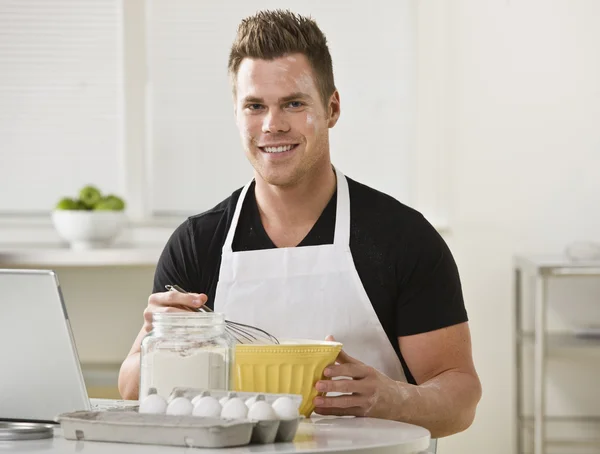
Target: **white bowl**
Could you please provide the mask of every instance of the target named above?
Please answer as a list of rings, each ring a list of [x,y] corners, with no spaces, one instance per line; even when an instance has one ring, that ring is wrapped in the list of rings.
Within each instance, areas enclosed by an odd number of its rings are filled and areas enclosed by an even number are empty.
[[[54,210],[52,213],[52,220],[55,228],[60,236],[70,244],[71,248],[76,249],[90,249],[105,248],[110,246],[124,227],[126,223],[126,216],[124,211],[96,211],[74,210]]]

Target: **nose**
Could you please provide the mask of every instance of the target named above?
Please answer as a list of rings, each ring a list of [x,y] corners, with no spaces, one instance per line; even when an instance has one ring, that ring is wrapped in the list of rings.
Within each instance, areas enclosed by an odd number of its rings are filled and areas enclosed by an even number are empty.
[[[271,133],[288,132],[290,129],[289,125],[285,118],[285,114],[277,110],[270,109],[268,113],[265,115],[262,127],[262,133]]]

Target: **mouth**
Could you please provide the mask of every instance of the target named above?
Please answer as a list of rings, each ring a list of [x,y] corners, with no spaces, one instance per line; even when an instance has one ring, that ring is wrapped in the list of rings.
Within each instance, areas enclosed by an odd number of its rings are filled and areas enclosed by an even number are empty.
[[[292,151],[298,147],[298,144],[281,144],[279,145],[257,147],[263,152],[269,154],[276,155],[288,153]]]

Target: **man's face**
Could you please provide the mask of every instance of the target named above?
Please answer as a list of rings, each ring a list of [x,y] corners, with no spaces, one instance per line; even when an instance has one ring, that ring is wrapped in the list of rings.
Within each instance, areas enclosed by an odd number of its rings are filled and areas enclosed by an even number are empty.
[[[339,115],[339,97],[336,92],[327,107],[324,106],[319,94],[312,69],[306,57],[301,54],[294,54],[273,60],[244,59],[240,65],[236,81],[235,114],[246,155],[254,168],[256,176],[273,185],[280,186],[292,186],[315,170],[330,166],[328,129],[334,125]]]

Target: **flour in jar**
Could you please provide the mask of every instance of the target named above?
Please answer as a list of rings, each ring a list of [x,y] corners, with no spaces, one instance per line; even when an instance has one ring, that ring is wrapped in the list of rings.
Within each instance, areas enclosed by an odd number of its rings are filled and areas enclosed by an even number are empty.
[[[180,351],[172,350],[158,350],[148,353],[142,366],[141,375],[142,379],[141,388],[141,399],[145,396],[149,388],[156,388],[158,394],[167,398],[174,387],[188,387],[221,390],[228,390],[229,372],[229,365],[224,353],[221,349],[214,352],[203,350]]]

